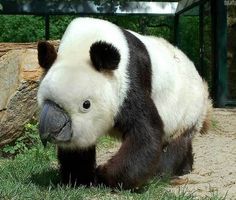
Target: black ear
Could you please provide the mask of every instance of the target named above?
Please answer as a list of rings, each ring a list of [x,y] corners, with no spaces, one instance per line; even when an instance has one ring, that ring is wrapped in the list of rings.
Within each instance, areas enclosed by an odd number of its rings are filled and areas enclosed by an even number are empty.
[[[38,53],[38,59],[39,65],[47,71],[52,65],[56,59],[57,57],[57,53],[53,45],[48,42],[44,41],[40,41],[39,43],[38,41],[38,47],[37,45]]]
[[[111,44],[109,44],[103,41],[99,41],[92,44],[90,48],[90,58],[95,68],[99,71],[103,69],[108,70],[114,70],[118,68],[118,65],[120,61],[120,54],[117,48],[116,48]]]

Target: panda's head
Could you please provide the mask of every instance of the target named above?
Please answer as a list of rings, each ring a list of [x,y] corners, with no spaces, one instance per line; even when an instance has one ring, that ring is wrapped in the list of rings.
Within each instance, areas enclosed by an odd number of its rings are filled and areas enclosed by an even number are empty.
[[[40,136],[43,142],[50,141],[67,148],[85,148],[94,144],[99,136],[107,133],[114,126],[114,118],[118,111],[121,100],[122,84],[118,81],[120,73],[117,73],[121,60],[120,50],[110,43],[102,40],[94,41],[94,39],[87,41],[82,41],[80,45],[84,45],[75,49],[74,44],[68,45],[67,37],[61,42],[58,53],[50,43],[46,42],[38,42],[38,58],[40,66],[45,69],[46,74],[41,83],[38,92],[38,102],[41,110],[39,130],[40,128]]]

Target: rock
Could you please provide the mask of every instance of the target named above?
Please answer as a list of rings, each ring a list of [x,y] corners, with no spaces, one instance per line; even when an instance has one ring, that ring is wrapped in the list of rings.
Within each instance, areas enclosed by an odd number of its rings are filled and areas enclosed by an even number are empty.
[[[36,98],[37,90],[42,73],[37,60],[37,49],[24,49],[22,50],[13,50],[9,51],[3,55],[0,59],[0,147],[14,140],[21,135],[24,127],[25,123],[32,119],[37,110],[37,105]]]
[[[36,49],[37,47],[37,42],[29,43],[11,43],[7,42],[9,43],[0,43],[0,57],[2,56],[11,50],[15,50],[28,49]],[[54,45],[56,49],[58,48],[59,44],[60,41],[58,40],[52,40],[54,41],[49,41],[50,43]]]

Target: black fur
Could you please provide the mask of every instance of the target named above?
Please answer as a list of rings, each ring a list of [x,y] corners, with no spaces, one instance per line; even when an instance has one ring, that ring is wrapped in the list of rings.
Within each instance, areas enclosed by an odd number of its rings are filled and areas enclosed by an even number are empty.
[[[103,41],[99,41],[92,44],[92,45],[90,48],[90,58],[93,64],[93,65],[98,71],[103,70],[114,70],[118,68],[118,65],[120,61],[120,54],[118,50],[111,44],[107,43]]]
[[[53,45],[48,42],[44,41],[40,41],[39,43],[38,41],[38,47],[37,45],[38,53],[38,58],[39,64],[44,70],[48,71],[49,69],[52,65],[56,59],[57,57],[57,53]]]
[[[152,80],[152,74],[151,61],[147,50],[144,44],[137,38],[132,34],[129,32],[125,30],[123,30],[123,32],[127,40],[130,52],[130,57],[128,69],[129,73],[130,85],[129,93],[130,92],[137,90],[143,90],[138,93],[142,93],[150,97],[151,92],[152,88],[151,84]]]
[[[187,130],[186,133],[168,144],[163,144],[163,123],[151,97],[152,84],[151,86],[152,74],[150,58],[145,46],[141,41],[128,31],[122,30],[128,42],[130,57],[128,68],[129,86],[127,93],[127,97],[124,101],[115,119],[115,129],[118,129],[121,134],[120,136],[123,141],[120,149],[106,164],[98,166],[95,173],[95,147],[85,151],[67,151],[60,149],[58,151],[58,158],[60,163],[60,167],[63,183],[71,182],[73,184],[77,183],[89,185],[91,182],[102,183],[108,186],[113,187],[123,186],[122,188],[127,189],[139,187],[146,183],[148,179],[152,177],[158,172],[158,174],[169,172],[173,175],[180,175],[192,169],[193,159],[192,151],[191,130]],[[116,69],[120,60],[120,54],[116,48],[104,42],[97,42],[92,45],[90,51],[91,60],[97,70],[108,69]],[[163,148],[168,150],[163,152]],[[93,179],[96,174],[96,180]]]
[[[84,150],[68,150],[58,147],[58,157],[60,168],[60,173],[62,181],[62,183],[67,184],[75,185],[79,185],[81,184],[89,186],[94,183],[95,172],[96,162],[96,155],[95,146],[93,146],[88,149]]]
[[[193,161],[192,146],[192,129],[186,131],[185,133],[168,144],[163,144],[162,140],[163,132],[163,123],[160,117],[153,101],[151,98],[151,81],[152,75],[150,58],[144,44],[128,31],[122,30],[128,42],[130,53],[130,59],[128,69],[128,73],[130,82],[130,86],[128,90],[127,97],[124,102],[118,115],[115,120],[115,128],[119,130],[122,134],[123,142],[121,147],[115,156],[114,156],[104,165],[98,167],[96,173],[98,181],[104,184],[112,187],[116,187],[120,185],[125,189],[127,189],[139,187],[146,183],[149,178],[153,177],[156,173],[160,175],[164,173],[168,173],[172,175],[181,175],[187,173],[192,170]],[[162,150],[166,148],[166,152]]]
[[[193,130],[191,129],[190,129],[185,131],[185,133],[176,138],[169,143],[163,145],[163,152],[161,156],[160,161],[158,165],[157,174],[162,176],[163,175],[167,174],[173,176],[178,175],[183,175],[189,173],[192,169],[193,163],[192,142],[192,138],[191,134]]]
[[[104,165],[98,167],[97,172],[98,180],[103,183],[112,187],[120,185],[125,189],[138,187],[144,184],[151,177],[156,173],[156,167],[158,163],[161,152],[161,143],[163,132],[163,123],[153,102],[150,95],[151,91],[151,65],[148,53],[143,43],[133,35],[125,30],[122,30],[128,42],[130,53],[130,59],[128,69],[128,73],[130,82],[130,86],[128,90],[127,97],[124,102],[118,115],[115,120],[115,126],[122,134],[123,142],[121,147],[117,154],[113,157]]]

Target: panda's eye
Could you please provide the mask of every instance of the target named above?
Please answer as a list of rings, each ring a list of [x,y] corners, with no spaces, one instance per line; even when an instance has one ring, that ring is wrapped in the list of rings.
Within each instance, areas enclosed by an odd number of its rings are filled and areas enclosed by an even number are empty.
[[[90,101],[88,100],[87,100],[83,102],[83,108],[85,109],[89,109],[91,105]]]
[[[91,106],[91,101],[89,100],[85,100],[84,102],[83,100],[80,110],[83,112],[88,112],[90,110]]]

